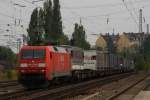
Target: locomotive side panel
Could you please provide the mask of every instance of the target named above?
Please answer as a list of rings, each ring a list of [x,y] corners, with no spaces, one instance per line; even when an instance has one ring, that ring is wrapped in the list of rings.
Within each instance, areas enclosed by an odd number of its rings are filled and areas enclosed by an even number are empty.
[[[53,78],[63,77],[67,76],[71,76],[71,63],[70,65],[71,61],[70,58],[70,54],[68,53],[64,50],[62,49],[64,48],[56,48],[58,49],[56,53],[56,51],[52,53],[52,56],[53,60],[52,58],[53,62],[53,73],[52,74]]]

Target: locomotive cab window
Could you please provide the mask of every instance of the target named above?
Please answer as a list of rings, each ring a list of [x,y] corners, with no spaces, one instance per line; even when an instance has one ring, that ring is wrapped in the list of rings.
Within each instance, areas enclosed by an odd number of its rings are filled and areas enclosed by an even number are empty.
[[[32,58],[37,58],[38,59],[39,58],[44,59],[45,57],[45,50],[34,50],[34,57]]]
[[[25,59],[29,59],[33,58],[33,50],[24,50],[20,53],[22,53],[22,57],[21,58]]]
[[[22,54],[21,58],[24,59],[44,59],[45,57],[45,50],[22,50],[21,54],[22,52],[21,56]]]

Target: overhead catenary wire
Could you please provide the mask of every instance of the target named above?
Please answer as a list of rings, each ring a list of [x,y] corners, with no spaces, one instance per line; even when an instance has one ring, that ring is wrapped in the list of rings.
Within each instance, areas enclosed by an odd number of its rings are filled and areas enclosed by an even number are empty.
[[[135,23],[138,28],[138,24],[135,18],[130,10],[127,5],[125,1],[126,0],[122,0],[123,4],[129,13],[131,17]]]
[[[122,3],[111,3],[107,4],[100,4],[89,6],[78,6],[74,7],[70,6],[63,6],[60,8],[65,9],[80,9],[78,10],[83,9],[92,8],[90,9],[95,8],[108,7],[114,7],[122,5]],[[150,1],[148,0],[138,0],[136,1],[132,2],[134,1],[129,1],[126,3],[132,3],[136,4],[144,2],[146,2],[146,3]]]
[[[15,44],[10,44],[14,41],[17,41],[18,38],[23,38],[22,37],[20,33],[19,30],[23,29],[24,25],[22,24],[29,23],[27,20],[23,19],[22,20],[21,14],[20,12],[20,16],[17,17],[16,12],[17,14],[15,6],[24,7],[26,7],[21,5],[22,4],[16,3],[15,2],[15,1],[10,0],[9,4],[12,5],[8,7],[12,7],[10,8],[14,11],[11,15],[9,14],[5,14],[7,13],[0,12],[0,16],[12,19],[12,22],[8,22],[4,25],[3,23],[3,26],[7,27],[7,29],[2,31],[1,32],[5,38],[5,41],[7,42],[2,41],[5,43],[11,47],[11,48],[15,46]],[[19,21],[23,21],[24,22],[20,24]],[[10,33],[8,35],[3,33]],[[18,21],[18,25],[17,23]],[[18,31],[16,31],[17,29]],[[18,29],[19,28],[21,29]],[[19,34],[19,37],[18,36]]]
[[[87,20],[87,18],[98,17],[101,16],[101,15],[80,16],[83,19]],[[33,0],[31,1],[31,0],[20,0],[27,3],[29,3],[33,5],[32,3]],[[104,14],[104,15],[102,15],[103,16],[105,17],[106,15],[114,15],[117,14],[116,12],[115,14],[111,14],[111,11],[110,14]],[[145,2],[146,0],[143,1],[143,0],[138,0],[139,2]],[[90,20],[91,22],[99,24],[97,22],[93,22],[93,20]],[[106,5],[111,6],[111,5],[114,5],[110,3],[110,4],[106,4]],[[117,13],[125,13],[121,11]],[[92,7],[92,6],[86,6],[86,7]],[[93,7],[95,7],[95,5],[93,5]],[[97,8],[99,5],[97,5]],[[78,7],[76,7],[78,9]],[[116,4],[117,5],[118,3]],[[119,4],[120,5],[121,3]],[[35,4],[34,5],[35,5]],[[104,4],[105,5],[105,4]],[[114,4],[115,5],[115,4]],[[61,7],[62,8],[62,7]],[[80,8],[79,9],[80,9]],[[89,20],[89,19],[88,19]]]
[[[8,18],[16,20],[14,19],[19,20],[20,20],[20,18],[16,18],[13,16],[5,14],[1,12],[0,11],[0,16],[7,17]],[[23,22],[27,23],[29,22],[23,19],[22,20]]]
[[[138,13],[135,7],[134,1],[135,3],[137,1],[133,0],[133,1],[131,0],[131,3],[130,4],[136,17],[138,20]],[[138,8],[139,8],[139,7],[138,6]]]
[[[27,0],[23,0],[23,1],[29,3],[33,3]]]
[[[85,17],[81,17],[80,14],[79,14],[74,11],[70,9],[70,12],[74,15],[78,17],[80,19],[81,18],[85,20],[90,21],[90,22],[98,25],[99,26],[101,26],[95,22],[93,22],[93,21],[88,19]],[[97,26],[96,25],[96,27],[97,27]],[[100,27],[98,27],[98,28],[99,28]]]
[[[132,12],[131,9],[128,8],[127,4],[125,4],[127,10],[128,9],[128,11],[129,12],[132,19],[138,28],[138,22],[137,23],[138,15],[135,9],[135,7],[132,7],[133,8],[133,11],[136,16],[136,17],[133,14]],[[106,15],[113,15],[113,14],[104,14],[104,15],[90,15],[90,16],[80,16],[81,18],[83,18],[83,19],[92,18],[92,17],[95,18],[95,17],[100,17],[103,16],[103,17],[106,17]],[[133,3],[135,4],[136,3],[146,2],[150,0],[145,0],[143,1],[144,0],[134,1],[134,2],[132,1],[131,2],[127,2],[127,3],[131,3],[133,5]],[[77,7],[75,9],[80,9],[81,8],[82,9],[82,8],[97,8],[97,6],[94,6],[92,7],[92,6],[86,6],[86,7]],[[114,15],[118,13],[124,13],[124,11],[119,11],[120,12],[114,13]],[[70,9],[65,9],[65,10],[70,10]],[[116,4],[117,5],[117,4]],[[74,8],[73,8],[74,9]],[[72,9],[71,10],[72,10]],[[108,18],[107,19],[108,19]]]
[[[117,11],[115,11],[103,14],[92,15],[86,16],[81,16],[79,17],[84,18],[97,17],[105,17],[109,15],[109,16],[112,15],[120,14],[125,12],[126,11],[119,10]],[[69,8],[69,10],[70,10],[70,9]],[[73,10],[72,9],[72,11],[73,11]]]
[[[94,23],[94,26],[95,24],[96,23],[92,21],[85,18],[80,17],[80,14],[79,14],[74,11],[70,9],[69,12],[70,10],[70,14],[71,13],[75,16],[77,16],[73,18],[77,18],[82,19],[92,22],[90,23]],[[74,23],[72,22],[67,19],[64,19],[68,22]],[[90,31],[88,32],[95,33],[95,32],[91,30],[87,30]],[[97,26],[97,25],[95,26],[96,28]],[[98,25],[99,26],[99,23]],[[99,28],[100,27],[98,27],[98,28]]]
[[[119,10],[119,11],[110,12],[105,14],[94,15],[84,16],[79,16],[84,19],[87,18],[91,18],[94,17],[92,18],[99,17],[107,17],[109,14],[109,16],[123,13],[126,11]],[[129,14],[130,12],[130,15],[136,24],[138,26],[137,22],[132,13],[130,10],[130,8],[129,10],[128,8],[126,4],[125,3],[126,8],[127,10],[128,9]],[[71,9],[64,9],[67,10],[73,10]],[[74,18],[76,17],[72,17],[70,18]],[[138,18],[137,16],[136,18]]]
[[[19,22],[19,20],[23,21],[23,23],[28,23],[28,21],[26,19],[22,19],[22,18],[21,19],[19,17],[16,17],[16,8],[14,7],[14,5],[19,3],[16,3],[15,2],[11,0],[9,1],[9,4],[13,5],[11,7],[13,7],[13,11],[15,9],[15,12],[12,13],[12,15],[9,15],[2,12],[0,12],[0,16],[7,17],[7,18],[13,19],[13,21],[15,21],[15,24],[17,20]],[[10,23],[7,23],[7,24],[10,24]],[[21,6],[21,5],[20,5]],[[11,8],[12,9],[12,8]],[[14,22],[13,22],[14,23]]]
[[[96,15],[84,16],[80,16],[81,18],[94,17],[104,16],[105,17],[107,15],[113,15],[121,13],[123,13],[121,10],[119,11],[111,12],[106,14]],[[33,5],[37,5],[35,4],[34,4],[31,2],[27,0],[22,0]],[[43,1],[44,0],[42,0],[42,1]],[[19,19],[19,18],[18,17],[18,19]]]
[[[35,3],[42,1],[45,1],[43,0],[38,0],[34,1],[22,0],[27,3],[35,6],[35,7],[39,6]]]

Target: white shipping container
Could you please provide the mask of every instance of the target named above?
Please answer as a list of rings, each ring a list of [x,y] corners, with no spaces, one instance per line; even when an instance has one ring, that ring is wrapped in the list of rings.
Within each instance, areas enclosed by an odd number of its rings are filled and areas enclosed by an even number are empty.
[[[84,51],[84,69],[92,70],[96,70],[97,69],[96,64],[96,50],[86,50],[88,51]]]

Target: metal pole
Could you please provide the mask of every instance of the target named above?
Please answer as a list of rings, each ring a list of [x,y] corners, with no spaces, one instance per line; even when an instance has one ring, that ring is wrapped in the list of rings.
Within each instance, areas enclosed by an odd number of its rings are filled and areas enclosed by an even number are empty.
[[[37,10],[38,10],[37,19],[37,32],[38,30],[37,34],[38,36],[37,41],[39,41],[39,32],[40,34],[39,30],[40,26],[39,28],[39,17],[40,19],[39,14],[40,7],[38,7]]]
[[[143,27],[142,24],[143,23],[142,18],[142,9],[140,9],[139,12],[139,33],[142,33],[143,32],[142,27]]]
[[[147,34],[149,34],[149,24],[147,24]]]

